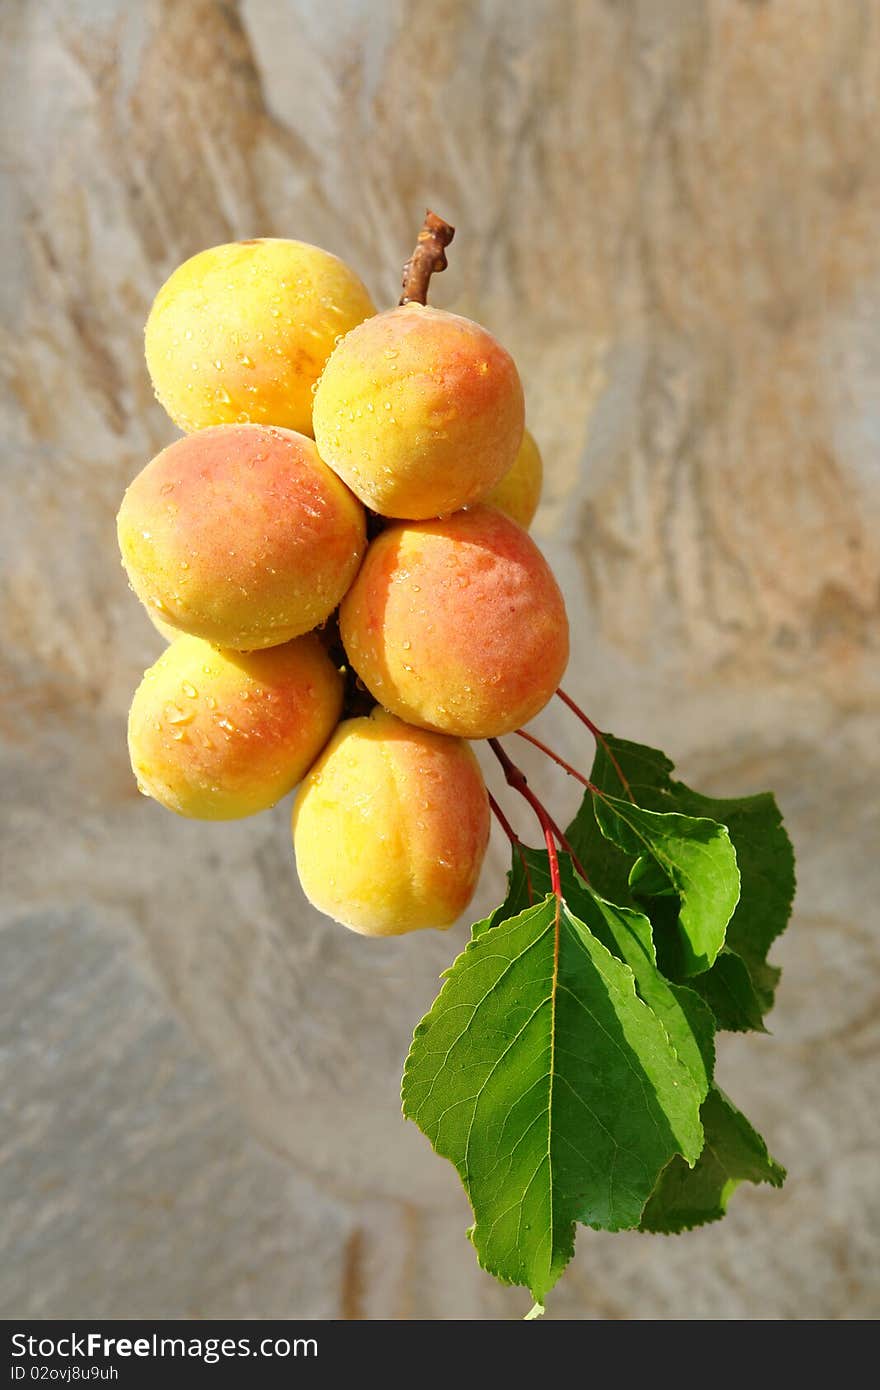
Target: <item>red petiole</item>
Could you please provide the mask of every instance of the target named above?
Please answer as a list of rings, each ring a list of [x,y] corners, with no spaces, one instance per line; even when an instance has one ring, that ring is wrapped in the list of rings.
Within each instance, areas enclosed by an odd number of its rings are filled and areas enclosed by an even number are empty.
[[[620,764],[603,733],[569,695],[561,687],[556,690],[557,695],[591,732],[596,742],[602,745],[615,771],[628,798],[635,804],[635,799],[628,781],[622,770]],[[563,764],[572,775],[579,776],[574,770]],[[557,758],[545,748],[544,751],[561,763],[561,760]],[[595,792],[596,788],[586,783]]]
[[[534,810],[543,831],[549,859],[552,888],[557,897],[561,898],[561,883],[556,842],[569,855],[576,870],[585,882],[589,882],[588,877],[569,841],[543,804],[529,786],[525,774],[510,758],[496,738],[489,738],[488,743],[502,767],[507,783],[525,798]]]
[[[529,868],[523,845],[499,804],[492,794],[488,792],[488,797],[491,810],[521,861],[524,872],[530,907],[534,901],[534,897]]]

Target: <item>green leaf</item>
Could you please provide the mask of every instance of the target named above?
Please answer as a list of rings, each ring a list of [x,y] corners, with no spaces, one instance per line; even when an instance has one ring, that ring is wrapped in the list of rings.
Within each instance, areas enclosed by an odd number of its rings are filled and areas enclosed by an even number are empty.
[[[624,851],[639,857],[629,876],[639,879],[638,864],[647,854],[680,898],[679,923],[685,975],[695,975],[711,967],[725,941],[725,932],[739,898],[740,881],[735,852],[725,827],[709,819],[648,811],[631,803],[604,795],[595,798],[594,813],[601,832]]]
[[[763,997],[756,988],[751,974],[742,958],[725,946],[709,970],[688,979],[688,986],[702,998],[713,1013],[717,1028],[729,1031],[767,1031],[763,1021]],[[679,981],[687,977],[678,925],[678,900],[656,897],[644,903],[651,920],[659,967],[663,975],[671,981]]]
[[[630,871],[628,883],[634,898],[668,897],[675,896],[675,889],[657,862],[648,856],[644,856],[635,861]]]
[[[788,923],[795,891],[794,853],[774,797],[768,793],[735,799],[717,799],[703,796],[680,783],[673,783],[673,792],[676,803],[685,813],[719,820],[727,826],[736,851],[741,878],[740,900],[727,931],[727,945],[742,958],[749,970],[763,1013],[771,1007],[779,971],[767,963],[767,952]]]
[[[795,888],[794,855],[775,800],[770,793],[731,799],[708,798],[670,777],[674,765],[661,751],[605,734],[605,739],[620,766],[639,807],[660,812],[678,812],[726,824],[736,855],[741,880],[739,901],[727,928],[726,945],[745,961],[762,1014],[771,1008],[779,971],[767,962],[767,951],[788,922]],[[600,833],[594,812],[592,796],[589,792],[567,833],[578,855],[589,870],[593,886],[606,897],[623,904],[637,906],[660,880],[646,881],[647,864],[634,871],[633,856],[611,846]],[[590,778],[599,789],[618,797],[626,793],[604,745],[598,743]],[[649,913],[657,926],[654,910]]]
[[[720,1029],[739,1032],[750,1031],[765,1032],[762,1001],[756,990],[747,966],[739,955],[725,947],[709,971],[692,979],[691,985],[710,1008]]]
[[[700,1089],[670,1043],[662,1023],[636,993],[633,975],[566,906],[549,896],[511,919],[480,929],[450,970],[433,1008],[417,1028],[403,1078],[403,1107],[440,1153],[456,1164],[476,1217],[471,1235],[482,1266],[504,1281],[526,1285],[540,1304],[573,1253],[575,1221],[611,1231],[635,1227],[661,1172],[676,1152],[692,1165],[701,1152]]]
[[[590,779],[599,789],[617,797],[627,796],[627,791],[611,758],[612,753],[627,782],[629,790],[637,805],[659,811],[676,809],[673,805],[667,803],[673,785],[669,775],[674,769],[674,764],[663,752],[649,746],[617,738],[610,734],[604,734],[605,744],[597,740]]]
[[[706,1095],[714,1068],[714,1043],[715,1021],[711,1011],[697,994],[687,987],[670,983],[657,969],[649,920],[643,915],[607,902],[586,888],[569,901],[578,914],[611,951],[625,961],[633,971],[640,996],[660,1020],[679,1058],[688,1070],[703,1099]]]
[[[692,1170],[676,1156],[665,1170],[643,1214],[640,1229],[644,1231],[675,1233],[723,1218],[734,1190],[743,1181],[781,1186],[786,1176],[784,1168],[770,1157],[764,1140],[717,1086],[712,1086],[701,1113],[706,1139],[704,1150]]]
[[[638,993],[662,1022],[672,1045],[699,1089],[701,1099],[705,1097],[714,1069],[715,1051],[714,1047],[715,1019],[709,1006],[690,988],[668,982],[658,970],[650,920],[642,913],[612,904],[598,895],[576,875],[568,855],[560,852],[559,861],[564,898],[576,916],[586,923],[605,947],[633,970]],[[542,897],[552,890],[547,852],[524,847],[521,854],[514,849],[507,898],[499,908],[472,928],[473,937],[529,906],[526,867],[533,894]]]

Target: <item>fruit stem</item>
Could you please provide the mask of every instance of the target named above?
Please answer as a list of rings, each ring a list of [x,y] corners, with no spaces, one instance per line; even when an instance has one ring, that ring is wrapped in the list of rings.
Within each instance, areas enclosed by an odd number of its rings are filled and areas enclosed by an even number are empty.
[[[413,302],[425,305],[431,276],[447,268],[445,249],[453,239],[455,230],[449,223],[428,209],[412,255],[404,266],[402,280],[402,294],[399,301],[400,306]]]
[[[597,743],[601,743],[614,769],[629,800],[636,804],[634,795],[618,761],[605,736],[594,723],[576,703],[562,688],[558,688],[556,694],[589,729]]]
[[[571,765],[541,740],[522,729],[518,729],[514,731],[517,735],[537,748],[550,758],[591,792],[597,792],[598,790],[591,781]]]
[[[491,810],[521,861],[525,877],[530,907],[534,901],[534,897],[529,868],[522,843],[493,794],[487,793]]]
[[[585,883],[589,883],[588,877],[567,838],[540,800],[530,788],[525,774],[509,757],[497,738],[489,738],[488,743],[502,767],[507,783],[527,800],[535,812],[543,831],[549,859],[552,888],[558,899],[562,894],[556,843],[569,855],[576,870]]]

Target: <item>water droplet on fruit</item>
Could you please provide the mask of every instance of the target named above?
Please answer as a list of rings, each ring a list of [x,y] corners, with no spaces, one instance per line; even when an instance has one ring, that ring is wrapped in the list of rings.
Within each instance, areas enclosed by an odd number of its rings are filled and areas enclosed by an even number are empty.
[[[183,681],[181,688],[184,694],[189,698],[196,698],[198,693],[196,688],[189,681]]]
[[[151,540],[151,532],[147,530],[143,530],[141,533],[143,540]]]
[[[391,402],[387,401],[384,404],[385,411],[386,410],[390,411],[392,408]]]
[[[174,484],[170,482],[166,482],[161,486],[160,490],[160,494],[165,495],[171,493],[174,489]]]
[[[213,365],[218,371],[222,370],[223,364],[220,359],[215,359]]]
[[[253,361],[249,355],[244,353],[239,356],[240,363],[247,367],[253,367],[254,365]]]
[[[173,726],[170,731],[171,738],[176,741],[182,741],[184,738],[184,731],[181,727]]]
[[[183,710],[178,706],[172,703],[168,703],[165,707],[164,712],[166,720],[171,725],[178,725],[190,722],[194,717],[194,711],[190,710]]]
[[[145,786],[139,781],[137,781],[137,789],[140,794],[144,796],[149,798],[151,794]]]
[[[411,649],[411,641],[408,639],[404,639],[402,643],[403,649],[407,651]]]
[[[216,708],[216,700],[214,696],[209,695],[206,700],[208,707],[212,710]],[[206,666],[205,671],[209,670]]]
[[[216,389],[214,394],[216,399],[223,404],[230,404],[230,397],[227,391],[222,387]]]

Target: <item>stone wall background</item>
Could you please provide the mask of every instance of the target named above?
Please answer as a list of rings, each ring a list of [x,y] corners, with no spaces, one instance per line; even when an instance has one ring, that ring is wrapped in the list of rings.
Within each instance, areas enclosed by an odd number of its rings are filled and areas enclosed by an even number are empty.
[[[709,792],[776,789],[801,856],[796,921],[775,957],[786,969],[771,1038],[724,1039],[718,1073],[792,1173],[784,1192],[742,1188],[725,1223],[682,1238],[580,1235],[578,1258],[552,1298],[550,1317],[850,1318],[878,1313],[878,770],[880,238],[880,9],[869,0],[435,0],[4,0],[0,92],[3,426],[2,988],[3,1128],[0,1140],[0,1305],[6,1317],[508,1317],[529,1301],[479,1273],[464,1235],[469,1213],[453,1173],[398,1116],[398,1077],[412,1027],[466,930],[374,944],[327,925],[303,904],[288,848],[285,810],[231,827],[178,822],[138,796],[126,763],[123,720],[132,689],[160,643],[127,590],[117,558],[112,523],[125,483],[175,432],[149,391],[141,330],[153,293],[175,264],[205,245],[251,235],[291,235],[323,244],[354,263],[380,302],[389,302],[426,203],[459,227],[434,301],[486,321],[518,357],[549,477],[536,533],[561,578],[574,624],[571,686],[605,727],[664,747]],[[579,727],[554,709],[541,724],[565,754],[586,760]],[[498,892],[505,854],[496,844],[478,907]]]

